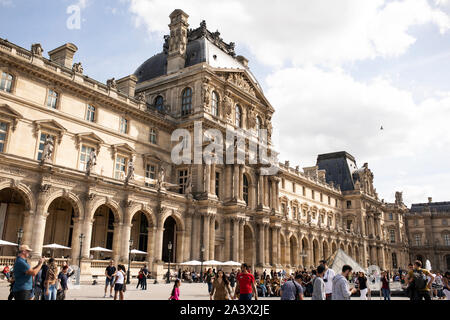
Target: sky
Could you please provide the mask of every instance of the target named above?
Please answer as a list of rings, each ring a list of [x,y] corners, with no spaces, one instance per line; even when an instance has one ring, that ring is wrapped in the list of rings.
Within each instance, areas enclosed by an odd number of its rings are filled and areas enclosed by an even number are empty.
[[[276,111],[273,118],[274,140],[280,161],[290,160],[291,166],[309,167],[316,164],[317,155],[345,150],[355,157],[359,167],[367,162],[374,175],[374,184],[380,198],[393,203],[395,191],[402,191],[406,205],[426,202],[429,196],[435,201],[450,201],[450,80],[450,0],[274,0],[270,1],[252,0],[201,0],[0,0],[0,37],[28,49],[32,43],[42,43],[45,53],[67,42],[75,43],[79,50],[74,57],[75,62],[82,62],[85,75],[103,82],[113,77],[117,79],[133,73],[144,61],[162,50],[163,36],[168,33],[169,15],[175,9],[183,9],[189,16],[190,28],[197,28],[203,19],[211,31],[219,30],[225,42],[236,42],[236,53],[248,57],[250,69],[262,86],[265,94]]]

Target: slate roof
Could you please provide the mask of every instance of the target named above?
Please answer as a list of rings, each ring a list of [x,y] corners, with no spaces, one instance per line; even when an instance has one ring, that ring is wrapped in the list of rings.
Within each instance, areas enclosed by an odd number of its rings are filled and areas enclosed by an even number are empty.
[[[356,162],[353,156],[348,153],[344,151],[342,152],[338,152],[326,154],[319,155],[317,159],[317,165],[319,168],[319,170],[326,170],[326,180],[328,184],[332,182],[336,185],[339,185],[342,191],[354,190],[354,182],[352,176],[353,172],[357,170]]]
[[[421,213],[425,208],[428,212],[428,207],[432,213],[435,212],[450,212],[450,202],[431,202],[433,203],[428,203],[412,204],[411,208],[410,213]]]

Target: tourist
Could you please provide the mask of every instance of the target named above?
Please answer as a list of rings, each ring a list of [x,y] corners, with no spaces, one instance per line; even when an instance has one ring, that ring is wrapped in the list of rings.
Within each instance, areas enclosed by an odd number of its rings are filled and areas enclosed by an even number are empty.
[[[348,280],[352,274],[352,267],[348,265],[344,265],[342,269],[342,273],[337,275],[333,278],[332,291],[332,300],[350,300],[352,294],[353,294],[357,291],[354,287],[351,291],[349,288],[349,284]]]
[[[217,276],[214,280],[212,285],[212,289],[210,295],[210,300],[229,300],[232,296],[232,291],[227,277],[222,270],[219,270]]]
[[[332,292],[333,280],[335,276],[335,271],[329,268],[326,260],[321,260],[320,263],[325,267],[325,271],[323,279],[325,284],[326,301],[327,300],[332,300]]]
[[[114,285],[114,300],[117,300],[118,293],[119,294],[119,298],[120,300],[124,300],[124,292],[126,291],[125,282],[126,270],[124,266],[119,264],[117,272],[115,272]]]
[[[404,280],[407,286],[406,291],[408,297],[412,300],[414,299],[414,284],[412,280],[411,278],[410,280],[410,271],[411,273],[414,269],[413,270],[413,265],[414,264],[410,263],[408,265],[408,272],[405,277],[405,280]]]
[[[143,269],[142,267],[139,271],[138,276],[138,282],[136,288],[137,290],[139,286],[140,286],[142,290],[143,285],[142,287],[143,276],[144,278],[143,273]]]
[[[19,248],[19,253],[14,265],[13,272],[12,280],[13,280],[12,292],[15,300],[30,300],[32,297],[32,289],[33,283],[32,278],[35,277],[41,268],[44,261],[43,257],[40,259],[38,265],[33,268],[31,268],[26,259],[30,257],[31,250],[28,245],[21,245]]]
[[[42,267],[34,278],[33,285],[34,296],[34,300],[44,300],[43,297],[43,269]],[[45,265],[46,264],[42,265],[45,266]]]
[[[116,269],[114,265],[113,266],[114,262],[113,260],[110,260],[109,264],[106,268],[105,273],[106,279],[104,293],[104,298],[106,298],[108,285],[110,286],[110,298],[114,297],[113,296],[112,294],[114,279],[116,271]]]
[[[44,282],[44,288],[45,300],[56,300],[57,294],[57,282],[58,268],[54,258],[50,258],[48,262],[48,268]]]
[[[422,269],[422,262],[418,260],[414,262],[413,270],[409,271],[408,276],[410,283],[413,283],[413,300],[422,300],[422,298],[425,300],[431,300],[430,291],[431,289],[431,285],[434,280],[434,276],[426,269]]]
[[[381,280],[382,284],[381,291],[382,289],[382,294],[384,298],[384,300],[391,300],[390,293],[390,288],[389,279],[386,271],[383,271],[382,274]]]
[[[3,270],[2,272],[5,276],[6,280],[8,281],[10,277],[10,269],[8,265],[6,265]]]
[[[267,290],[267,296],[271,297],[272,296],[273,296],[271,281],[271,279],[269,275],[266,275],[265,282],[265,286]]]
[[[147,268],[147,265],[143,265],[145,266],[142,268],[143,279],[142,277],[141,288],[143,290],[147,290],[147,279],[149,275],[149,272]]]
[[[60,294],[60,299],[57,300],[65,300],[67,290],[69,289],[68,286],[68,281],[69,277],[73,274],[69,274],[68,272],[69,270],[69,266],[68,265],[64,265],[66,266],[63,266],[62,271],[59,273],[58,278],[61,290],[58,290],[58,294]]]
[[[312,300],[326,300],[326,294],[325,283],[323,279],[324,275],[325,269],[324,265],[319,265],[317,269],[317,276],[314,280],[313,283],[313,287]]]
[[[440,272],[436,272],[436,274],[433,283],[432,282],[433,296],[437,298],[437,299],[441,299],[443,296],[443,291],[442,293],[443,287],[442,274],[441,276]]]
[[[262,297],[266,297],[267,295],[267,291],[268,291],[266,286],[265,283],[265,279],[263,276],[260,280],[259,277],[257,280],[258,288],[260,288],[262,293],[261,295]]]
[[[213,283],[214,278],[214,274],[211,268],[210,267],[204,277],[204,281],[207,283],[208,287],[208,293],[211,294]]]
[[[274,278],[272,280],[272,291],[275,296],[278,297],[280,296],[280,291],[281,283],[279,278],[276,272],[274,275]]]
[[[233,268],[232,270],[229,277],[230,285],[230,286],[233,291],[234,294],[234,291],[236,283],[236,276],[235,271]]]
[[[365,272],[360,271],[358,274],[358,276],[355,281],[355,283],[357,283],[359,291],[360,291],[360,300],[367,300],[367,294],[368,290],[367,283],[367,278],[364,273]]]
[[[444,276],[442,280],[443,280],[443,292],[446,298],[446,300],[450,300],[450,272],[448,271],[447,271]]]
[[[180,279],[176,279],[172,290],[171,293],[171,297],[170,295],[169,300],[181,300],[179,299],[180,295],[180,289],[179,289],[181,285],[181,281]]]
[[[301,285],[301,275],[298,274],[295,278],[296,279],[291,279],[287,281],[281,286],[281,290],[280,292],[281,296],[281,300],[303,300],[303,289]]]
[[[257,291],[253,274],[249,273],[247,264],[242,264],[242,272],[239,273],[237,277],[237,285],[234,297],[235,300],[238,294],[239,296],[239,300],[244,301],[250,301],[254,295],[255,300],[258,300]]]

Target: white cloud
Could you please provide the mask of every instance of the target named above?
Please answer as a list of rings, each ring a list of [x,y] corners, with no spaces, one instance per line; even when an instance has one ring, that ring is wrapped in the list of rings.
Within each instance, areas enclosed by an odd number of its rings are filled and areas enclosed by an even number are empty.
[[[280,66],[291,62],[298,66],[307,63],[338,65],[342,63],[374,58],[379,56],[386,57],[401,56],[416,40],[408,31],[413,26],[431,23],[437,26],[442,34],[450,28],[450,18],[438,8],[431,5],[425,0],[390,1],[382,0],[357,0],[277,1],[263,2],[255,0],[241,1],[232,0],[226,2],[215,0],[206,1],[194,0],[187,2],[180,0],[130,0],[130,10],[135,16],[136,26],[145,26],[150,33],[168,33],[168,16],[175,8],[180,8],[191,15],[190,20],[191,27],[197,27],[201,19],[206,19],[210,30],[218,28],[223,34],[225,41],[233,41],[240,45],[248,46],[257,59],[268,65]]]
[[[0,6],[8,7],[12,7],[13,5],[12,0],[0,0]]]

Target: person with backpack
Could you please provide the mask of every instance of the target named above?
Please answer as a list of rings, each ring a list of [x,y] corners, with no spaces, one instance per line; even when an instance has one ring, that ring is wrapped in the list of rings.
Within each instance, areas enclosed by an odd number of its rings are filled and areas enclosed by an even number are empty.
[[[412,292],[413,292],[411,300],[431,300],[430,292],[431,290],[431,285],[434,280],[434,276],[427,270],[422,268],[422,262],[418,260],[414,262],[413,270],[409,271],[408,275],[408,279],[412,287]]]
[[[281,300],[303,300],[303,289],[301,285],[302,278],[300,274],[297,274],[294,279],[287,280],[281,287],[280,296],[281,294]]]

